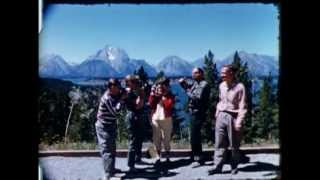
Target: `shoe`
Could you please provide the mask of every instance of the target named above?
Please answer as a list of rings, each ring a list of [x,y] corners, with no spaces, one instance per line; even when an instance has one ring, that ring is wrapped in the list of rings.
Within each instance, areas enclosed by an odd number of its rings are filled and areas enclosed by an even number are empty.
[[[110,175],[112,174],[108,173],[104,176],[103,180],[110,180],[112,176]]]
[[[107,180],[111,179],[110,178],[115,176],[116,173],[120,173],[123,172],[119,169],[114,168],[112,171],[108,172],[105,173],[105,178],[103,179]]]
[[[165,176],[169,174],[167,173],[169,173],[167,169],[161,169],[159,172],[161,176]]]
[[[222,168],[215,168],[208,170],[208,175],[218,174],[222,173]]]
[[[163,166],[162,162],[161,164],[161,159],[157,159],[155,163],[154,164],[153,168],[157,171],[161,171],[161,170]]]
[[[198,162],[201,166],[205,164],[205,162],[204,158],[200,157],[202,158],[199,158]]]
[[[170,153],[168,152],[165,153],[166,162],[170,162]]]
[[[135,158],[135,162],[137,163],[141,163],[142,161],[141,157],[139,156]]]
[[[115,168],[112,172],[112,174],[121,173],[123,172],[119,169]]]
[[[235,175],[236,174],[238,173],[238,168],[235,168],[231,170],[231,174]]]
[[[154,166],[159,166],[161,164],[161,160],[159,159],[157,159],[154,164]]]
[[[199,162],[195,161],[194,163],[193,161],[191,165],[193,168],[196,167],[200,166]]]
[[[204,165],[204,161],[198,160],[200,161],[196,161],[192,162],[192,166],[191,164],[192,168],[196,168]]]
[[[137,173],[139,171],[134,167],[130,167],[128,172],[131,173]]]

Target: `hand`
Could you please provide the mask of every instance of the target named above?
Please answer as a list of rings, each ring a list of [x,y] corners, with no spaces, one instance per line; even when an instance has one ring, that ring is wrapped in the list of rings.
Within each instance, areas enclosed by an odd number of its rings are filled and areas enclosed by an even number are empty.
[[[215,114],[215,119],[217,120],[219,112],[218,109]]]
[[[153,91],[151,91],[150,94],[150,96],[155,96],[155,92]]]
[[[121,108],[121,103],[117,103],[116,106],[116,110],[118,110],[118,112]]]
[[[236,131],[240,131],[242,127],[242,126],[241,122],[237,121],[236,121],[234,125],[234,127]]]
[[[181,83],[185,82],[185,78],[180,78],[179,81],[179,83]]]
[[[141,109],[142,108],[144,104],[143,103],[143,99],[140,97],[139,96],[136,100],[136,103],[137,109]]]
[[[218,103],[217,108],[216,106],[217,110],[221,111],[225,111],[227,107],[226,106],[226,105],[222,103]]]
[[[184,89],[188,89],[188,86],[186,81],[185,78],[181,78],[180,80],[179,78],[179,82],[182,88]]]

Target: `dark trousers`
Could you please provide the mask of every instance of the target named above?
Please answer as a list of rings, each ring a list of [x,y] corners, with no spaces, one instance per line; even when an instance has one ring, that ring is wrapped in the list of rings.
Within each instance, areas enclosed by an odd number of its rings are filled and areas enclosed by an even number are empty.
[[[117,133],[116,129],[117,129],[115,124],[105,125],[98,121],[95,124],[96,132],[98,143],[98,145],[103,162],[103,165],[105,173],[109,173],[113,171],[114,171],[115,167],[116,147],[116,139]]]
[[[136,158],[141,158],[142,153],[142,149],[143,139],[144,138],[143,134],[144,130],[143,131],[144,126],[144,122],[141,120],[143,120],[139,114],[132,112],[129,111],[126,117],[126,120],[128,132],[129,147],[128,154],[128,166],[130,167],[134,167],[135,162]]]
[[[203,123],[205,119],[205,113],[201,113],[197,112],[199,113],[191,113],[191,150],[191,157],[192,159],[197,156],[198,157],[202,158],[202,143],[201,130]]]

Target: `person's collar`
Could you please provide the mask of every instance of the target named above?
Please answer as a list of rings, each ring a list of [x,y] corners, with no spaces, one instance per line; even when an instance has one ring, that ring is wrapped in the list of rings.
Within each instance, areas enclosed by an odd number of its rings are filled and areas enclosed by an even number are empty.
[[[237,81],[235,80],[233,80],[229,83],[226,82],[226,85],[228,89],[232,89],[237,83]]]
[[[201,78],[199,79],[195,79],[196,82],[199,83],[205,79]]]

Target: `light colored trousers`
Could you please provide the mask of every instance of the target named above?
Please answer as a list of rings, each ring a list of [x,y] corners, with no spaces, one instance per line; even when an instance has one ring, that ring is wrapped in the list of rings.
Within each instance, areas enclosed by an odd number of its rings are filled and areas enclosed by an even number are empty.
[[[234,121],[237,119],[228,113],[224,112],[219,112],[215,126],[215,145],[214,162],[215,166],[221,168],[225,162],[226,160],[226,151],[229,145],[230,149],[231,147],[232,159],[231,164],[232,168],[236,168],[239,162],[240,158],[240,154],[239,149],[242,136],[241,130],[237,132],[234,128]]]
[[[163,141],[165,151],[168,152],[170,151],[170,144],[172,129],[172,118],[170,117],[162,120],[154,119],[152,119],[153,138],[153,142],[158,152],[161,152],[162,146],[161,147]]]

